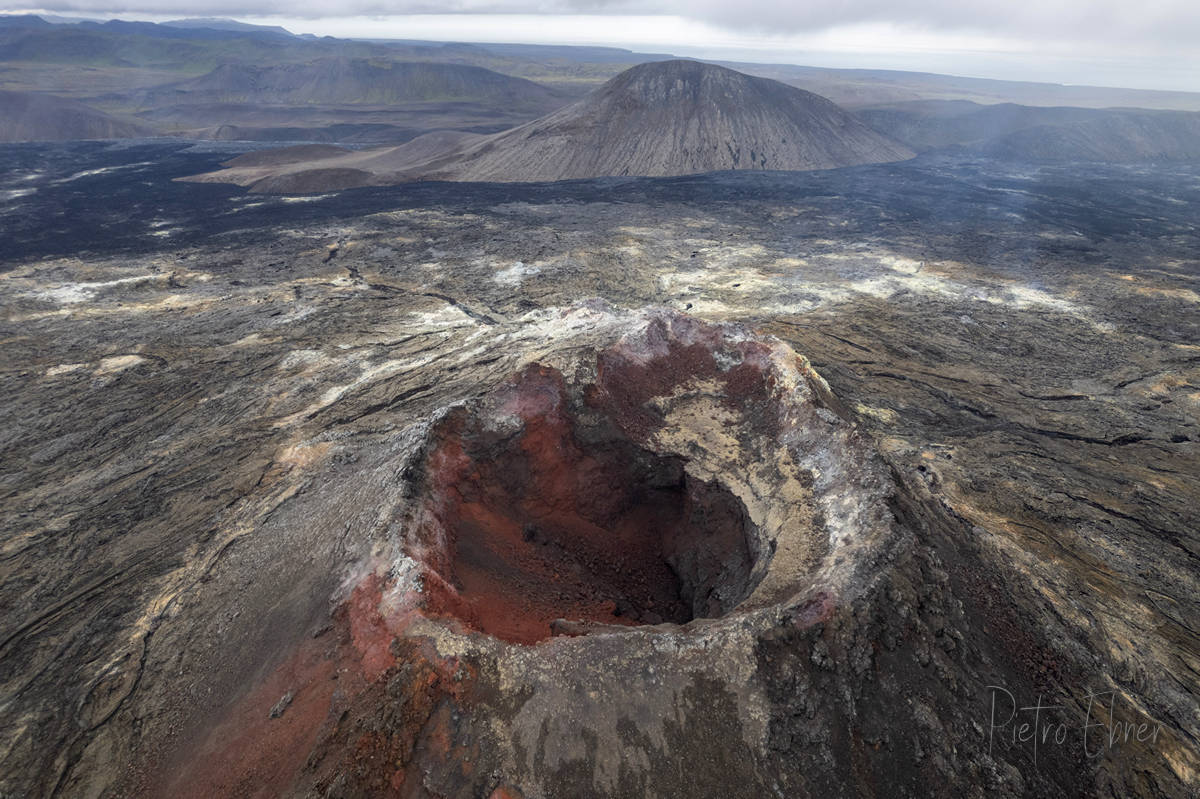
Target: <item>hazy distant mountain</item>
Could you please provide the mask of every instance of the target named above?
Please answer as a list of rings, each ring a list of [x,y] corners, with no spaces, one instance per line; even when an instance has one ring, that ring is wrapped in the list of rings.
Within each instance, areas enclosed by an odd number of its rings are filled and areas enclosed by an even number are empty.
[[[91,67],[102,66],[128,68],[175,69],[205,62],[215,56],[209,52],[210,42],[173,40],[164,36],[136,35],[128,27],[109,27],[88,22],[81,22],[76,24],[0,26],[0,62],[17,62],[21,64],[67,64]],[[47,86],[63,91],[71,91],[73,86]],[[231,36],[235,34],[212,31],[213,36]],[[33,75],[31,83],[41,85]],[[178,30],[181,35],[190,32]],[[162,31],[175,30],[162,27]]]
[[[254,65],[226,64],[205,75],[156,89],[143,95],[139,102],[151,105],[222,103],[287,105],[387,105],[412,102],[475,103],[511,110],[517,109],[545,111],[563,105],[564,99],[554,91],[531,81],[500,74],[480,67],[456,64],[387,61],[376,59],[356,59],[334,58],[303,64]]]
[[[149,128],[121,120],[72,100],[25,92],[0,91],[0,141],[31,141],[126,138],[155,135]]]
[[[679,57],[670,54],[637,52],[622,48],[601,46],[504,43],[487,43],[474,46],[486,52],[546,62],[557,60],[566,62],[625,65],[655,61],[675,60]]]
[[[1200,161],[1200,114],[1188,112],[1056,107],[1033,107],[1010,104],[982,105],[963,101],[921,101],[860,110],[856,115],[876,130],[908,144],[919,152],[946,149],[966,150],[1012,160],[1137,162],[1146,161]]]
[[[247,38],[265,39],[274,42],[282,35],[271,29],[255,26],[235,27],[183,26],[136,21],[111,20],[101,23],[86,21],[79,23],[78,27],[82,30],[95,30],[103,32],[172,40],[205,41],[227,41],[232,39]],[[283,35],[292,38],[285,30]]]
[[[251,25],[227,19],[187,19],[164,23],[68,19],[46,16],[0,16],[0,62],[5,61],[9,88],[33,88],[75,95],[80,78],[90,81],[94,76],[72,74],[68,71],[38,72],[37,65],[53,64],[177,71],[190,77],[225,63],[272,65],[309,62],[322,57],[365,58],[468,64],[561,87],[578,97],[633,64],[675,58],[664,54],[639,53],[615,48],[518,44],[452,44],[412,40],[354,40],[290,35],[279,27]],[[1130,107],[1200,111],[1200,92],[1147,91],[972,78],[892,70],[832,69],[796,65],[727,63],[731,67],[746,74],[778,80],[828,98],[847,109],[906,101],[963,99],[983,103],[1013,102],[1031,106]]]
[[[47,14],[39,14],[40,18],[46,22],[52,24],[75,24],[84,22],[104,23],[104,18],[71,16],[66,16]]]
[[[429,175],[464,180],[530,181],[626,175],[653,176],[686,174],[735,169],[805,170],[907,159],[914,153],[906,147],[875,132],[825,98],[780,83],[697,62],[674,60],[640,65],[621,74],[589,96],[546,117],[489,138],[429,168]]]
[[[1200,111],[1200,92],[1145,90],[966,77],[940,74],[892,70],[827,68],[784,64],[723,64],[752,75],[772,78],[827,97],[848,110],[914,101],[946,101],[963,100],[984,105],[1010,103],[1036,107],[1129,108]]]
[[[476,181],[548,181],[606,176],[666,176],[740,169],[773,170],[807,170],[908,159],[915,154],[910,149],[874,131],[826,99],[773,81],[748,76],[721,67],[679,60],[640,65],[621,74],[584,99],[528,124],[491,136],[433,134],[395,148],[376,149],[277,166],[230,163],[231,168],[202,178],[251,185],[258,191],[305,192],[424,179]]]
[[[251,24],[229,19],[217,18],[190,18],[164,22],[160,24],[170,27],[189,29],[204,29],[243,32],[271,33],[291,37],[293,33],[280,26],[267,26]]]
[[[39,17],[0,17],[0,62],[13,62],[25,69],[31,64],[63,64],[90,67],[112,67],[178,71],[193,75],[231,61],[243,63],[272,63],[306,61],[321,57],[385,54],[390,48],[345,40],[310,40],[258,26],[221,28],[194,27],[116,20],[102,22],[82,20],[68,24],[52,24]],[[67,93],[75,89],[70,81],[57,85],[38,83],[33,75],[35,84]]]
[[[1031,127],[990,140],[977,147],[983,154],[1013,160],[1044,161],[1100,161],[1113,163],[1164,162],[1200,162],[1200,114],[1183,112],[1113,112],[1099,118],[1059,125]]]
[[[15,29],[20,28],[43,29],[52,27],[52,23],[38,15],[26,14],[15,14],[13,15],[0,15],[0,28],[8,28]]]
[[[855,114],[873,128],[906,143],[918,151],[923,151],[976,143],[1037,125],[1060,124],[1089,119],[1102,112],[1094,109],[1072,108],[1042,108],[1010,104],[982,105],[967,101],[921,101],[900,103],[858,110]]]

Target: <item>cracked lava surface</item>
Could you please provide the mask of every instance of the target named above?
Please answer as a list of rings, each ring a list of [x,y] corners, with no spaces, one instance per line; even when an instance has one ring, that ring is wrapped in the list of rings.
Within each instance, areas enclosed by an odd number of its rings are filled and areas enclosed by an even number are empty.
[[[711,176],[521,187],[424,185],[246,207],[223,191],[159,190],[102,175],[31,194],[5,211],[54,236],[15,242],[3,280],[3,540],[0,544],[0,794],[52,796],[617,797],[1194,795],[1200,771],[1196,674],[1198,437],[1195,175],[1178,168],[1026,168],[948,159],[805,175]],[[989,687],[998,684],[1025,705],[1045,696],[1070,734],[1062,745],[1038,747],[988,736]],[[44,226],[69,199],[105,198],[82,232]],[[1095,719],[1159,731],[1154,741],[1080,739]],[[128,223],[130,184],[141,216],[173,220],[170,235],[150,237]],[[144,146],[103,159],[153,162]]]

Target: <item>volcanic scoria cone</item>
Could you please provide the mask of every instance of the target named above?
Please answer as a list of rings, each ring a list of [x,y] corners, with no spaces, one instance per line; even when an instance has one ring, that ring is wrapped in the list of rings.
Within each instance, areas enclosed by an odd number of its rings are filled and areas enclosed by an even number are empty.
[[[964,526],[920,488],[891,473],[806,359],[775,339],[665,311],[617,312],[594,302],[563,313],[529,340],[526,364],[470,391],[426,420],[355,446],[354,468],[334,468],[291,523],[326,526],[337,513],[350,521],[329,533],[372,542],[369,558],[343,565],[331,624],[313,622],[314,633],[283,641],[277,667],[247,672],[238,703],[217,717],[206,716],[142,778],[151,793],[200,797],[236,793],[488,797],[849,795],[859,791],[928,796],[928,786],[975,782],[1008,797],[1049,790],[1080,773],[1079,751],[1068,745],[1046,749],[1041,770],[1022,774],[982,737],[971,707],[981,683],[1034,693],[1044,646],[1012,601],[958,597],[939,564],[943,554],[972,558]]]

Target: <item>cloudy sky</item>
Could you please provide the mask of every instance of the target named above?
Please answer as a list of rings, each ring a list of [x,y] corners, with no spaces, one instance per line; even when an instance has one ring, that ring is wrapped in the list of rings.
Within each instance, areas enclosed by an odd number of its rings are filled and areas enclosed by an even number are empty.
[[[183,16],[224,16],[286,27],[294,32],[358,37],[610,45],[690,56],[848,67],[888,68],[1051,82],[1200,91],[1200,0],[799,0],[356,0],[51,0],[39,10],[60,14],[163,20]],[[15,11],[24,8],[0,1],[0,8]]]

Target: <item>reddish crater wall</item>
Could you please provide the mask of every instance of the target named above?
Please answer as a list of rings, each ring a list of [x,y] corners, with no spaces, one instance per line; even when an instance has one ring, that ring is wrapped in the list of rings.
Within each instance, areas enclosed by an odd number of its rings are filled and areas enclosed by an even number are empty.
[[[533,644],[570,625],[556,625],[556,620],[625,624],[682,623],[697,617],[719,616],[732,607],[727,598],[748,593],[753,560],[747,535],[748,522],[740,502],[722,488],[687,476],[681,458],[658,456],[636,445],[611,420],[571,397],[560,372],[533,364],[486,403],[456,409],[436,426],[425,463],[424,502],[435,529],[423,531],[424,559],[457,594],[453,614],[471,627],[509,641]]]

